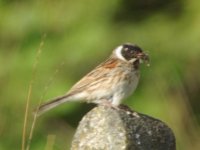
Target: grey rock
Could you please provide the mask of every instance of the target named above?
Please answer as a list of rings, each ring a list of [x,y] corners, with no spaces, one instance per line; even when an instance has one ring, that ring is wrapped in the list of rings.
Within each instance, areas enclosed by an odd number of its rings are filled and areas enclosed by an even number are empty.
[[[175,150],[176,148],[175,139],[174,135],[172,131],[166,124],[159,120],[148,116],[143,114],[138,113],[123,105],[122,104],[119,108],[115,108],[103,106],[98,106],[93,109],[84,116],[79,125],[73,139],[72,143],[71,150]]]

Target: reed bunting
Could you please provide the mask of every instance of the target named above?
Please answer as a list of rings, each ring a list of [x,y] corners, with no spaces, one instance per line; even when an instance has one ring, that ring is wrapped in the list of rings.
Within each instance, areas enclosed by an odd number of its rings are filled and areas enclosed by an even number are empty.
[[[123,44],[114,49],[110,57],[106,61],[102,63],[86,75],[78,82],[64,95],[56,98],[38,107],[37,116],[63,103],[71,101],[81,101],[90,103],[103,104],[112,106],[117,107],[121,102],[125,98],[131,94],[136,89],[139,79],[139,67],[141,62],[149,62],[149,56],[143,52],[141,48],[134,44]]]

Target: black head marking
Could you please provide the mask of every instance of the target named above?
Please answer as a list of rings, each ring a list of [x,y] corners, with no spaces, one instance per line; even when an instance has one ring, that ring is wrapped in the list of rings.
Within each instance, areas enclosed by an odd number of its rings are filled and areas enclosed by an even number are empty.
[[[121,53],[123,57],[127,60],[130,60],[137,57],[137,54],[142,53],[142,49],[136,45],[128,44],[124,44],[122,45],[122,49]]]

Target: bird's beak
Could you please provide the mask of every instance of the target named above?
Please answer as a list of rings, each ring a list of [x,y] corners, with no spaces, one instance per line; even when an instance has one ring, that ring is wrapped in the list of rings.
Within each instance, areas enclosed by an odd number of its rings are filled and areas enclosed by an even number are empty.
[[[147,64],[148,67],[150,64],[150,60],[148,54],[147,54],[143,52],[142,52],[137,54],[137,58],[139,59],[141,63],[143,62]]]

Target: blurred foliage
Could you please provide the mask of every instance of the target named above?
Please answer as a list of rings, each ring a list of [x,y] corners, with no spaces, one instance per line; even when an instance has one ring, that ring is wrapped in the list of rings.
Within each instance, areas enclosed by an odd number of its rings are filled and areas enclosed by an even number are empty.
[[[110,55],[112,49],[121,44],[127,42],[135,43],[148,52],[151,58],[151,67],[141,66],[141,80],[136,92],[124,102],[137,111],[153,116],[167,123],[173,130],[176,136],[177,142],[177,149],[182,150],[200,150],[200,107],[200,73],[199,69],[200,59],[200,48],[199,44],[200,34],[199,23],[200,25],[200,2],[193,0],[168,0],[164,1],[156,0],[114,0],[106,1],[98,0],[94,1],[90,0],[81,1],[63,0],[56,1],[50,0],[0,0],[0,103],[0,149],[4,150],[9,149],[13,149],[14,144],[16,149],[21,149],[21,141],[26,99],[29,85],[32,77],[34,80],[33,85],[28,123],[28,130],[30,130],[32,119],[32,110],[38,103],[42,96],[43,101],[62,94],[66,92],[73,84],[94,67]],[[76,103],[69,103],[51,111],[38,119],[31,144],[31,149],[44,149],[49,135],[55,135],[55,140],[54,149],[63,149],[70,146],[70,142],[79,120],[87,111],[93,107],[92,105]],[[36,58],[36,53],[41,42],[45,42],[36,67],[36,73],[33,77],[32,68]],[[46,38],[42,38],[45,34]]]
[[[166,15],[167,15],[173,19],[175,19],[181,16],[183,12],[183,0],[167,0],[163,1],[155,0],[143,0],[139,1],[135,0],[123,0],[125,1],[120,1],[120,8],[116,11],[115,16],[116,22],[123,21],[129,22],[133,22],[134,20],[134,23],[142,21],[153,15],[157,13],[163,13]]]

